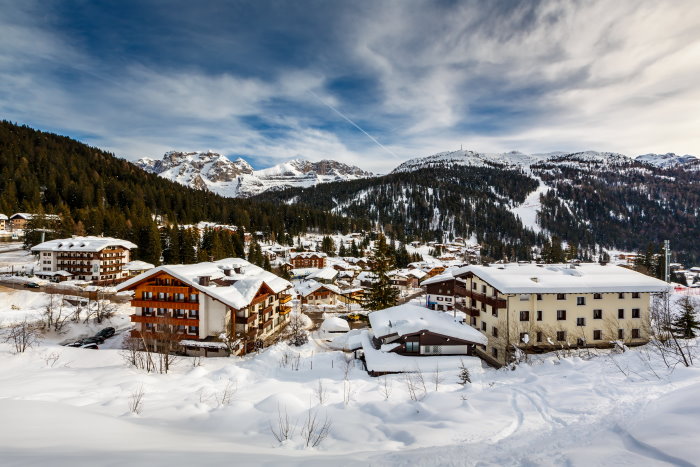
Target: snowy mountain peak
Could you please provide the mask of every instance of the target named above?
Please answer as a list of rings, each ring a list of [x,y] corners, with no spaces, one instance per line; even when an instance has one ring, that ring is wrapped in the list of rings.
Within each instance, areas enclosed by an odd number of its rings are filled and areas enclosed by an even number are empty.
[[[354,166],[331,160],[312,162],[299,158],[278,164],[269,168],[256,171],[244,158],[231,160],[225,156],[211,151],[203,152],[168,151],[160,161],[145,157],[133,163],[139,167],[147,171],[190,187],[209,190],[228,197],[246,197],[255,195],[270,189],[279,189],[296,186],[306,187],[321,183],[369,177],[374,175]]]
[[[700,162],[700,158],[692,155],[687,155],[679,156],[674,153],[658,154],[651,153],[638,156],[634,159],[637,161],[662,168],[671,168],[681,166],[697,166]]]

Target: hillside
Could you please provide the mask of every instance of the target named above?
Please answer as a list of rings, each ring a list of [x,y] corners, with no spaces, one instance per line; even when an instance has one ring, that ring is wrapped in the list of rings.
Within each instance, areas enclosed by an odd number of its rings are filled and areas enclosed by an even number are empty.
[[[330,160],[311,162],[300,159],[291,160],[262,170],[254,170],[248,162],[241,158],[232,161],[223,155],[212,152],[182,152],[172,151],[167,153],[159,160],[144,158],[134,162],[138,167],[162,177],[196,189],[204,189],[228,197],[248,197],[270,190],[277,190],[292,187],[306,187],[333,181],[353,180],[372,176],[372,174],[359,168]]]
[[[495,258],[526,259],[530,257],[530,247],[542,245],[550,235],[555,235],[594,256],[599,247],[646,250],[650,244],[655,248],[667,238],[680,259],[692,261],[700,260],[700,248],[695,240],[700,234],[700,223],[695,219],[700,210],[699,160],[695,156],[645,155],[634,159],[618,153],[589,151],[574,153],[561,152],[529,155],[517,152],[493,154],[463,150],[437,154],[404,162],[389,175],[360,181],[336,183],[305,189],[295,189],[261,195],[260,199],[299,203],[352,216],[363,216],[403,235],[431,240],[440,240],[457,236],[473,237],[486,245],[486,254]]]
[[[68,138],[3,121],[0,126],[0,212],[10,215],[15,212],[44,212],[61,214],[63,222],[57,235],[84,234],[103,234],[131,240],[139,245],[137,255],[153,262],[159,260],[149,243],[159,243],[158,232],[152,217],[157,214],[179,224],[192,223],[205,220],[236,225],[251,230],[260,230],[280,236],[286,233],[295,235],[310,228],[322,231],[346,231],[367,226],[361,222],[357,224],[346,218],[329,214],[306,206],[280,205],[256,201],[225,198],[207,191],[189,188],[147,172],[109,153]]]

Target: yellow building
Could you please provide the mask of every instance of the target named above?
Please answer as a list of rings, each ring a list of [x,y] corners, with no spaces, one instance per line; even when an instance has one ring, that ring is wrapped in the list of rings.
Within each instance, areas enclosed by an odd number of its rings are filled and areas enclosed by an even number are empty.
[[[500,364],[508,362],[516,348],[533,352],[575,347],[609,347],[617,340],[629,345],[640,345],[649,341],[650,323],[650,294],[666,292],[669,287],[665,282],[619,266],[586,263],[578,265],[561,264],[549,265],[525,264],[511,264],[484,266],[468,266],[454,271],[457,308],[467,313],[470,324],[488,336],[488,344],[483,350],[484,354]]]

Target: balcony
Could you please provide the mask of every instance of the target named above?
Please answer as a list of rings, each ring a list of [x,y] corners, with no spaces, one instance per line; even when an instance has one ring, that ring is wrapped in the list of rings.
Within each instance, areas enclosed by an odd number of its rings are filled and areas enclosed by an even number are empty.
[[[289,313],[292,311],[292,307],[290,306],[280,306],[279,309],[279,313],[280,315],[284,315]]]
[[[183,294],[187,296],[191,293],[190,287],[184,286],[177,286],[155,285],[148,285],[138,288],[143,291],[150,292],[154,294],[161,293],[177,294],[179,293]]]
[[[475,317],[479,317],[480,315],[480,310],[477,309],[458,302],[454,304],[456,309],[465,313],[470,316]]]
[[[259,326],[260,331],[261,330],[266,329],[272,326],[273,322],[273,320],[274,319],[270,318]]]
[[[480,293],[475,292],[470,290],[466,290],[466,297],[474,299],[491,306],[495,308],[507,308],[507,301],[504,299]]]
[[[269,307],[265,307],[260,313],[262,315],[264,315],[272,312],[273,311],[273,307],[271,306],[267,306]]]
[[[178,340],[190,339],[197,340],[199,339],[198,335],[193,334],[179,333],[162,333],[156,332],[146,331],[130,330],[130,337],[139,339],[143,338],[149,340],[161,340],[165,339],[170,340]]]
[[[269,294],[265,294],[258,297],[251,301],[251,305],[256,305],[256,304],[264,302],[269,296]]]
[[[199,310],[199,303],[195,303],[183,301],[167,300],[158,300],[154,298],[150,299],[135,299],[131,300],[131,305],[134,307],[163,308],[178,309],[195,310]]]
[[[292,295],[290,294],[281,294],[280,296],[279,303],[282,304],[288,303],[288,302],[292,300]]]
[[[467,288],[463,285],[462,285],[457,282],[455,282],[454,289],[454,294],[458,296],[462,296],[463,297],[467,295]]]
[[[143,323],[164,324],[182,326],[199,326],[199,320],[185,317],[181,318],[177,318],[169,316],[146,316],[133,314],[130,316],[132,322],[139,323]]]
[[[251,315],[247,317],[241,316],[236,315],[235,318],[236,324],[241,324],[249,325],[255,322],[257,318],[256,314],[251,314]]]

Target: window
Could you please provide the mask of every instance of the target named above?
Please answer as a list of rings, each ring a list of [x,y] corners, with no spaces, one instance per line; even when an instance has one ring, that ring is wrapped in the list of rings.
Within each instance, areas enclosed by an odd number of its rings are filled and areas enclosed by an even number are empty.
[[[477,317],[473,316],[471,317],[470,318],[470,324],[475,327],[476,325],[476,318]]]
[[[487,290],[487,286],[486,285],[482,285],[482,293],[485,294],[486,294]]]
[[[584,305],[586,304],[585,297],[577,297],[577,305],[580,306]]]
[[[597,300],[602,299],[602,294],[600,293],[594,293],[593,298]]]
[[[557,310],[557,320],[566,320],[566,310]]]
[[[192,319],[198,319],[198,310],[189,310],[188,315],[189,318]]]
[[[530,295],[528,294],[520,294],[519,298],[521,302],[522,301],[529,301],[530,299]]]
[[[197,294],[193,294],[195,293],[189,295],[189,301],[192,302],[197,302]]]
[[[492,348],[492,355],[494,358],[498,358],[498,349],[494,348]]]
[[[185,316],[185,310],[177,309],[178,310],[174,310],[174,316],[177,318],[184,318]]]
[[[536,294],[536,297],[538,301],[542,301],[543,299],[543,298],[542,294]]]
[[[441,297],[437,297],[437,301],[441,301],[444,299]]]
[[[530,318],[529,311],[520,311],[520,321],[529,321]]]
[[[641,298],[640,297],[640,293],[638,292],[633,292],[632,294],[632,298],[635,299]]]
[[[526,343],[526,345],[529,341],[529,337],[528,333],[520,333],[520,342]]]
[[[498,337],[498,330],[495,326],[493,327],[492,328],[492,336],[494,337]]]
[[[624,292],[620,292],[619,294],[618,292],[618,297],[619,299],[623,299],[625,298],[625,294]]]
[[[154,325],[153,323],[145,323],[145,329],[148,331],[153,331]]]
[[[536,316],[537,321],[542,321],[543,317],[543,313],[542,310],[537,310],[537,318]]]
[[[197,334],[199,333],[198,328],[197,326],[189,326],[188,329],[188,333],[191,334]]]
[[[419,350],[419,342],[406,342],[405,344],[406,352],[417,353]]]
[[[145,316],[151,316],[153,312],[153,309],[148,307],[144,307],[146,308],[142,308],[142,315]]]
[[[186,329],[187,328],[183,325],[178,325],[180,326],[176,326],[175,332],[178,333],[185,333]]]
[[[624,339],[624,329],[618,329],[618,339]]]
[[[578,317],[576,323],[577,326],[585,326],[585,318],[581,317]]]
[[[602,319],[602,310],[600,309],[594,309],[593,312],[593,319]]]
[[[640,334],[640,329],[632,329],[631,333],[632,333],[631,335],[633,339],[638,339],[641,337]]]
[[[593,340],[601,340],[602,338],[602,334],[601,330],[594,330],[593,333]]]
[[[167,311],[163,308],[158,308],[156,312],[156,315],[161,317],[165,315],[165,311]]]
[[[565,341],[566,339],[566,331],[557,331],[556,336],[557,341]]]
[[[144,291],[142,294],[142,299],[147,300],[153,299],[152,298],[152,292],[150,292]]]
[[[557,296],[557,300],[564,300],[566,299],[565,294],[561,293],[558,293]]]
[[[498,309],[496,308],[492,308],[492,316],[497,317],[498,317]]]
[[[476,283],[472,283],[472,289],[475,290],[477,289],[477,285]]]
[[[618,309],[618,319],[624,319],[624,309]]]
[[[543,340],[543,333],[540,331],[539,330],[536,334],[536,341],[538,342],[542,342]]]
[[[640,309],[638,308],[633,308],[632,311],[632,318],[640,318]]]
[[[158,295],[158,300],[164,300],[165,298],[165,293],[161,292],[159,292]]]

